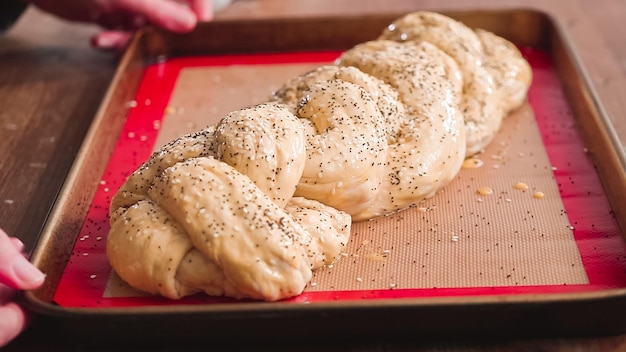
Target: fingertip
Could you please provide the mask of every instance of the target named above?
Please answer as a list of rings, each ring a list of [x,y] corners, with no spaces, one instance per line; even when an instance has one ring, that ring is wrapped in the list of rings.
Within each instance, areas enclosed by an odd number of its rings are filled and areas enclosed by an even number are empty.
[[[91,43],[92,47],[103,50],[111,50],[120,52],[124,50],[128,44],[132,36],[132,33],[123,31],[104,31],[97,34],[91,38]]]
[[[17,256],[13,262],[12,268],[13,272],[13,276],[12,280],[15,285],[15,288],[25,290],[34,289],[42,285],[45,279],[45,274],[42,272],[25,258],[21,256]]]
[[[31,263],[21,252],[23,245],[19,240],[9,237],[2,232],[0,239],[0,283],[4,284],[15,289],[31,289],[39,287],[45,279],[45,275]]]
[[[166,24],[167,29],[176,32],[188,32],[194,29],[198,21],[198,17],[192,12],[188,10],[184,11],[179,11],[175,12],[171,18]]]
[[[196,14],[198,21],[209,21],[213,20],[214,14],[214,6],[215,4],[213,0],[197,0],[190,3],[191,10]]]
[[[176,1],[164,0],[138,0],[136,1],[129,1],[124,3],[124,9],[129,12],[141,15],[149,23],[173,32],[183,33],[188,32],[194,29],[198,21],[198,17],[193,6],[188,5],[189,0],[180,0]]]
[[[22,252],[24,248],[25,247],[23,242],[19,239],[15,237],[11,237],[10,239],[14,247],[17,251]]]

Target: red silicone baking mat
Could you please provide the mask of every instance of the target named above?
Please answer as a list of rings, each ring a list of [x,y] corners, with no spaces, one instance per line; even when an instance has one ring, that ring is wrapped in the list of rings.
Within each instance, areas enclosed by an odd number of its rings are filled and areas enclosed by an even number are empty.
[[[530,48],[521,48],[533,68],[534,78],[525,110],[506,120],[502,138],[477,158],[485,165],[478,169],[463,171],[454,185],[445,188],[443,193],[464,192],[469,200],[453,205],[437,204],[437,197],[410,211],[380,220],[384,228],[376,239],[369,236],[368,227],[376,226],[376,222],[354,225],[350,247],[336,265],[320,269],[304,293],[286,301],[295,302],[320,302],[333,300],[554,293],[593,291],[626,287],[626,245],[606,199],[602,186],[579,135],[552,61],[546,52]],[[125,287],[110,269],[105,252],[109,201],[126,177],[148,158],[158,144],[180,134],[175,126],[165,132],[164,125],[182,125],[174,119],[177,114],[184,114],[184,108],[173,103],[186,94],[181,87],[183,76],[214,69],[222,71],[231,68],[248,69],[271,72],[285,66],[313,66],[333,62],[339,52],[310,52],[243,55],[184,57],[162,60],[148,67],[134,100],[128,103],[128,117],[94,198],[54,297],[54,302],[63,307],[107,307],[236,302],[242,301],[197,295],[176,301],[145,295]],[[506,171],[506,166],[523,164],[529,169],[536,168],[557,195],[555,213],[543,214],[540,208],[522,208],[510,210],[516,221],[527,225],[508,229],[504,218],[502,227],[496,227],[498,215],[494,211],[482,213],[475,209],[500,209],[528,203],[535,193],[550,187],[517,191],[511,185],[502,187],[492,198],[481,198],[473,190],[481,175]],[[525,130],[537,128],[541,149],[549,163],[533,162],[540,156],[517,151],[513,155],[507,154],[509,139],[515,137],[520,144],[537,144],[524,136]],[[393,223],[415,224],[414,237],[401,248],[385,245],[384,239],[393,235]],[[348,268],[350,262],[369,267],[364,271],[345,269],[348,284],[335,284],[327,278],[338,275],[341,266]],[[448,218],[452,227],[442,230],[437,223],[428,223],[431,209]],[[547,228],[559,227],[558,234],[543,231],[544,224]],[[188,122],[183,130],[205,127]],[[534,198],[531,204],[541,204],[549,199]],[[371,272],[383,273],[374,284]],[[394,259],[411,270],[397,269]],[[519,244],[528,245],[533,251],[519,250]],[[565,260],[559,248],[569,253]],[[533,186],[532,179],[522,179]],[[427,241],[431,247],[420,247]],[[524,197],[526,203],[516,201]]]

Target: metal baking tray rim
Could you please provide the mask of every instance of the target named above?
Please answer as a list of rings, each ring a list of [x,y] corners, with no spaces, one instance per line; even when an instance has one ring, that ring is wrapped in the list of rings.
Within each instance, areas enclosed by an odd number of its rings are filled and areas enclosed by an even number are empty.
[[[308,305],[276,302],[271,305],[262,302],[247,303],[239,307],[229,304],[212,304],[208,306],[170,306],[98,309],[92,308],[63,308],[46,301],[45,297],[50,297],[55,287],[46,287],[25,293],[20,297],[29,310],[45,318],[59,318],[75,321],[74,329],[82,319],[103,318],[110,317],[114,321],[145,317],[166,316],[170,313],[207,317],[218,312],[237,315],[253,312],[279,315],[283,312],[319,315],[356,311],[383,311],[388,308],[401,308],[419,312],[423,307],[431,311],[441,308],[452,309],[474,309],[478,312],[508,308],[538,312],[538,307],[565,306],[602,307],[600,313],[609,315],[608,323],[585,330],[577,324],[554,330],[564,333],[598,330],[605,331],[626,329],[626,321],[617,317],[626,305],[626,289],[611,289],[590,292],[549,294],[480,296],[474,297],[436,297],[412,299],[383,299],[364,301],[321,302]],[[130,50],[126,52],[121,61],[73,166],[45,226],[31,259],[37,265],[41,267],[52,262],[45,252],[48,246],[66,246],[75,242],[70,235],[75,226],[74,219],[63,219],[63,209],[72,202],[81,201],[88,204],[92,193],[79,194],[81,189],[92,187],[81,182],[82,173],[80,165],[94,156],[94,143],[102,135],[119,133],[119,127],[104,119],[105,115],[113,113],[119,115],[115,121],[122,121],[125,115],[113,108],[134,92],[135,85],[124,83],[137,78],[141,70],[137,55],[153,54],[155,43],[145,38],[160,30],[149,28],[138,33],[133,39]],[[496,16],[518,14],[532,18],[543,26],[553,26],[552,34],[559,37],[562,53],[570,58],[577,76],[578,84],[582,85],[579,94],[584,94],[588,111],[594,115],[593,133],[602,133],[607,146],[612,146],[613,154],[608,157],[617,161],[613,163],[626,169],[626,157],[619,145],[618,139],[592,86],[587,73],[560,24],[551,15],[531,9],[518,9],[502,11],[473,11],[446,13],[453,17],[470,18],[477,13],[481,16]],[[624,192],[626,181],[626,175],[617,173],[611,176],[608,187]],[[271,24],[276,22],[317,21],[338,20],[331,18],[306,19],[269,19],[246,22]],[[203,24],[200,29],[213,27],[216,31],[242,24],[238,21],[218,21],[214,23]],[[362,16],[346,17],[353,20],[357,17],[382,21],[399,17],[398,13],[384,16]],[[611,202],[618,216],[625,214],[624,205]],[[106,153],[100,153],[101,160],[108,160]],[[246,50],[234,44],[233,51]],[[61,232],[65,232],[65,238],[60,240]],[[94,170],[95,180],[100,175]],[[498,323],[494,322],[492,327],[497,327]],[[67,248],[59,251],[67,253]],[[621,223],[622,233],[625,226]],[[198,38],[191,34],[190,38]],[[502,330],[497,328],[491,332]]]

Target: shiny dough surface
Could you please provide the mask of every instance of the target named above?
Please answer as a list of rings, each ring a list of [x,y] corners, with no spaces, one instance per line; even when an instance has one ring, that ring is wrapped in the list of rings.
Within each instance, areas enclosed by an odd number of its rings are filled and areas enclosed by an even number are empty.
[[[273,301],[300,295],[309,282],[313,271],[338,260],[350,239],[351,223],[399,211],[435,195],[456,177],[465,158],[480,152],[493,139],[506,115],[524,103],[532,78],[531,68],[512,43],[490,32],[471,28],[442,14],[420,11],[396,19],[375,39],[348,49],[333,65],[325,65],[285,82],[282,87],[270,94],[267,102],[230,112],[215,125],[178,138],[160,148],[129,177],[112,199],[110,210],[111,227],[107,240],[107,255],[115,272],[133,288],[175,299],[201,292],[210,295]]]

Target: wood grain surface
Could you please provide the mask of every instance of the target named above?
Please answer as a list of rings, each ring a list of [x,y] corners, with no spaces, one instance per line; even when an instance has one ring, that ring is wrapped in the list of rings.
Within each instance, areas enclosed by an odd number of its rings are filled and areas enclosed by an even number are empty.
[[[29,250],[33,247],[60,188],[111,80],[119,58],[116,53],[97,51],[89,46],[90,39],[99,29],[92,25],[65,22],[30,7],[14,26],[0,37],[0,169],[0,227],[9,234],[21,238]],[[417,10],[458,10],[532,8],[549,13],[563,26],[576,50],[611,121],[623,148],[626,144],[626,62],[626,1],[622,0],[501,0],[239,0],[235,0],[231,6],[216,15],[216,20],[311,16],[315,15],[364,14],[381,12],[407,12]],[[300,343],[269,347],[241,347],[236,350],[351,351],[626,351],[626,334],[622,336],[556,337],[545,340],[459,341],[355,341],[341,345]],[[46,336],[44,326],[29,330],[5,349],[15,351],[86,350],[106,350],[110,348],[73,344],[69,341],[55,341],[54,336]],[[110,350],[136,350],[137,346],[130,347],[118,346]],[[178,350],[173,346],[160,346],[151,350]],[[234,350],[226,346],[216,350]]]

